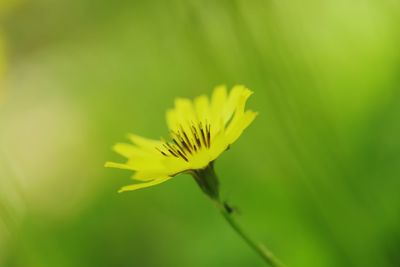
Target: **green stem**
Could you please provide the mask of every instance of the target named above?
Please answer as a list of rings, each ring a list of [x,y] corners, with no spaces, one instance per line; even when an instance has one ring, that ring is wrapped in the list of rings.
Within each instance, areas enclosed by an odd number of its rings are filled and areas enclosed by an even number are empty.
[[[229,224],[236,232],[266,263],[273,267],[284,267],[283,263],[282,263],[275,257],[271,251],[261,244],[257,243],[246,234],[243,230],[237,223],[234,219],[232,215],[233,210],[225,203],[221,202],[219,195],[219,184],[217,176],[215,172],[213,162],[211,162],[205,169],[194,170],[190,172],[204,193],[215,203],[222,214],[226,220]]]
[[[273,267],[283,267],[285,266],[280,260],[275,257],[271,251],[261,244],[256,242],[252,239],[250,238],[248,234],[243,231],[243,230],[234,219],[232,215],[232,211],[228,206],[224,205],[219,202],[217,205],[223,216],[228,223],[236,232],[254,251],[268,264]]]

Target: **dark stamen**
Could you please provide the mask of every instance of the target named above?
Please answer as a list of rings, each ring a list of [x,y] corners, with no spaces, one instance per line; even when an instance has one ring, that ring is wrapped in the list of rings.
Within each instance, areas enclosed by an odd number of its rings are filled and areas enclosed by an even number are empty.
[[[187,162],[188,162],[188,159],[183,155],[181,151],[178,151],[179,155]]]
[[[206,124],[206,128],[207,138],[207,142],[209,148],[210,146],[210,124]]]
[[[201,147],[201,143],[199,138],[198,137],[197,129],[193,124],[191,128],[192,130],[192,132],[194,136],[196,142],[199,147]]]
[[[202,124],[200,121],[199,127],[201,134],[201,136],[205,146],[208,147],[208,146],[205,135],[202,125]]]
[[[182,126],[180,127],[181,129],[181,131],[184,137],[187,144],[188,145],[192,148],[193,148],[193,147],[187,135]]]
[[[210,124],[207,123],[203,124],[200,122],[197,124],[193,123],[189,127],[192,135],[193,135],[190,139],[181,124],[180,128],[177,132],[171,131],[172,142],[164,142],[161,148],[155,147],[162,155],[167,157],[172,156],[183,159],[188,163],[188,154],[192,155],[203,147],[208,148],[210,147],[211,134],[210,131]]]
[[[158,150],[162,155],[167,156],[169,156],[167,154],[158,148],[156,146],[156,150]]]
[[[179,135],[179,139],[181,143],[187,151],[191,154],[192,154],[192,150],[191,149],[184,139],[180,136]]]
[[[169,152],[174,156],[179,158],[179,157],[175,150],[169,143],[165,143],[164,146],[168,151]]]
[[[175,144],[179,149],[178,150],[182,151],[183,154],[185,154],[184,148],[182,147],[178,141],[174,138],[173,137],[173,141]]]

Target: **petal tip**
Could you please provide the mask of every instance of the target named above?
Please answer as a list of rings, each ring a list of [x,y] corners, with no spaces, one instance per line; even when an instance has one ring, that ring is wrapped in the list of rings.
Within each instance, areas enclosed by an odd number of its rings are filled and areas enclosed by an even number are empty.
[[[119,195],[120,194],[126,191],[127,190],[125,190],[122,188],[118,190]]]
[[[215,85],[214,90],[227,90],[227,88],[226,84],[220,84],[216,86]]]
[[[125,133],[125,137],[129,140],[132,141],[132,138],[135,138],[136,135],[131,133],[127,133],[126,135]]]
[[[113,168],[129,170],[135,170],[132,167],[126,164],[120,163],[110,162],[106,162],[104,165],[104,167],[109,168]]]
[[[104,165],[104,167],[109,168],[111,167],[112,163],[113,162],[105,162]]]

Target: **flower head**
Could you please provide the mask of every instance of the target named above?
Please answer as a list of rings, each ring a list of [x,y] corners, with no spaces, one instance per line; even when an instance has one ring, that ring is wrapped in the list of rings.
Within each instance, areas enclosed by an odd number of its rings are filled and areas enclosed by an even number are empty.
[[[107,162],[105,166],[110,167],[131,170],[135,172],[132,178],[140,182],[121,188],[120,192],[153,186],[166,181],[178,174],[186,172],[193,174],[197,182],[201,185],[203,190],[207,189],[207,185],[202,184],[202,170],[210,171],[214,160],[239,138],[245,128],[247,128],[254,119],[258,113],[249,110],[245,111],[245,104],[252,92],[243,86],[234,86],[228,95],[226,86],[219,86],[214,89],[211,99],[204,95],[198,97],[193,100],[182,98],[175,99],[175,107],[167,111],[166,118],[170,134],[170,140],[153,140],[134,135],[129,135],[132,144],[118,143],[113,147],[116,152],[128,159],[125,163]],[[216,191],[207,194],[217,194],[217,188],[210,191]],[[213,181],[214,187],[217,187],[217,181]]]

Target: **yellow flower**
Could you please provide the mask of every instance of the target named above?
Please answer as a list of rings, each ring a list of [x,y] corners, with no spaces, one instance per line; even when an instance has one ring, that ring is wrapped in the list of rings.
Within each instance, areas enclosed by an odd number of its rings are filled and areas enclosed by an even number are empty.
[[[238,85],[233,87],[228,95],[226,86],[219,86],[214,89],[211,99],[204,95],[198,97],[193,100],[182,98],[175,99],[175,108],[167,111],[166,118],[170,133],[170,141],[148,139],[135,135],[129,135],[132,144],[118,143],[113,147],[116,152],[127,158],[126,163],[107,162],[104,166],[131,170],[135,172],[132,179],[142,182],[122,187],[120,192],[153,186],[164,182],[181,173],[191,173],[205,192],[213,197],[218,198],[218,180],[203,181],[205,176],[200,173],[207,170],[207,176],[212,178],[214,173],[212,168],[214,160],[239,138],[244,129],[248,127],[255,118],[257,113],[249,110],[245,111],[245,104],[252,92],[243,86]]]

